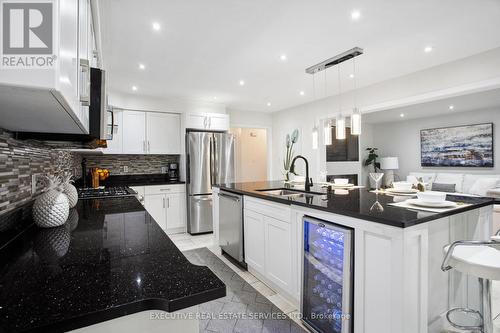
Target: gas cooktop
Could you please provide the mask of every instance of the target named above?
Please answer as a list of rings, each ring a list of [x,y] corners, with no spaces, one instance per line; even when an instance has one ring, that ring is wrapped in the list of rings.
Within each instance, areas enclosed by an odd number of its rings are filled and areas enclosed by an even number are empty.
[[[81,199],[107,198],[111,198],[131,196],[135,196],[137,192],[128,187],[104,187],[102,188],[90,188],[78,189],[78,198]]]

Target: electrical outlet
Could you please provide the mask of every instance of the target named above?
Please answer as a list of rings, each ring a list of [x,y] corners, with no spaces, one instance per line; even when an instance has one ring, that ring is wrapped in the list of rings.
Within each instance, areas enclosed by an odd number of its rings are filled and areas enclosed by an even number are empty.
[[[163,166],[165,167],[161,167],[161,173],[167,173],[167,167]]]
[[[123,171],[124,173],[128,173],[128,166],[123,166]]]

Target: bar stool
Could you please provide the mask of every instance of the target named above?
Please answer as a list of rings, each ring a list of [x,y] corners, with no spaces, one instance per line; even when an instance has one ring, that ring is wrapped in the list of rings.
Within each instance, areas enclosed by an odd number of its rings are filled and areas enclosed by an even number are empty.
[[[453,268],[465,274],[477,277],[480,283],[481,303],[480,310],[478,311],[466,308],[454,308],[447,311],[446,315],[447,319],[453,327],[463,330],[479,331],[485,333],[493,333],[493,323],[491,309],[491,280],[500,280],[500,232],[493,236],[491,241],[457,241],[445,247],[444,251],[446,254],[441,267],[442,271],[447,271]],[[473,325],[462,325],[457,323],[452,319],[453,315],[460,312],[464,313],[474,320]]]

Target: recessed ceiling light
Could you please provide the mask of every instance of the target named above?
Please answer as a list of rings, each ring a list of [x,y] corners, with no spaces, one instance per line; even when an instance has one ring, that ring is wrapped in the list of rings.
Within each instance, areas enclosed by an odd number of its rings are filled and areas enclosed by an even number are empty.
[[[429,53],[433,51],[433,47],[431,46],[427,46],[424,48],[424,52],[427,53]]]
[[[239,83],[240,86],[244,86],[245,85],[245,81],[244,80],[240,80]]]
[[[139,69],[144,70],[145,69],[145,65],[141,63],[139,65]]]
[[[158,31],[159,31],[161,27],[159,23],[157,22],[153,22],[152,25],[153,30]]]
[[[350,79],[354,78],[354,74],[351,73],[349,76],[349,78],[352,78]]]
[[[405,115],[406,114],[402,113],[400,115],[401,118],[405,117]]]
[[[302,97],[303,95],[304,97],[305,93],[304,91],[300,91],[299,93]]]
[[[454,105],[449,105],[448,109],[449,107],[449,110],[453,110],[454,109]]]
[[[287,55],[286,54],[282,54],[280,57],[280,60],[285,61],[287,60]]]
[[[135,91],[139,90],[138,89],[137,86],[132,86],[132,90]]]
[[[351,16],[352,20],[356,20],[360,19],[361,15],[360,11],[358,10],[354,10],[351,12]]]
[[[271,102],[267,102],[267,106],[270,107],[271,106]]]
[[[214,96],[213,99],[216,100],[217,100],[217,96]]]

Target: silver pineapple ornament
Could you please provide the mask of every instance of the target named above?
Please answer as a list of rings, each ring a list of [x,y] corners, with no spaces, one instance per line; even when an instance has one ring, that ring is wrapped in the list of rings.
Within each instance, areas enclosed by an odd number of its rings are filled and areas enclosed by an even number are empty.
[[[78,193],[76,187],[72,184],[73,182],[72,175],[68,173],[66,173],[63,178],[62,186],[63,190],[63,193],[67,196],[69,203],[69,207],[71,208],[75,207],[78,201]]]
[[[38,226],[44,228],[49,228],[63,225],[67,220],[69,213],[69,204],[68,197],[63,193],[63,189],[60,177],[50,176],[46,178],[48,185],[40,196],[37,197],[33,206],[33,219]]]

